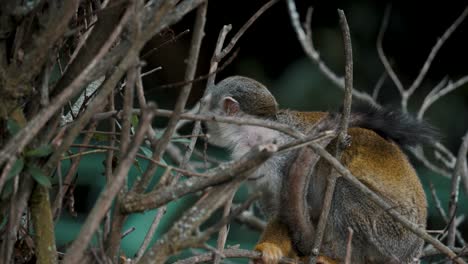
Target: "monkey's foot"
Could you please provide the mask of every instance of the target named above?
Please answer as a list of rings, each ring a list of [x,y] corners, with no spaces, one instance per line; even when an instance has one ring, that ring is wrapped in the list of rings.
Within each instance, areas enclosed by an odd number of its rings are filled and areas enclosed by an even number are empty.
[[[284,255],[284,254],[281,248],[275,244],[266,242],[264,242],[257,245],[256,244],[255,250],[262,252],[262,256],[261,260],[258,260],[254,263],[259,264],[277,264],[279,261]]]
[[[324,256],[318,256],[317,259],[317,264],[338,264],[338,262],[328,257]]]

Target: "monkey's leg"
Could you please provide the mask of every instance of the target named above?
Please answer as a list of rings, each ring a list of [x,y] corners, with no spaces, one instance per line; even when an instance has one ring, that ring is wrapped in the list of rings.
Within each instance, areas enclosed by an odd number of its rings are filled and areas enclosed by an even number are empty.
[[[281,258],[285,256],[294,258],[296,257],[294,252],[292,249],[291,239],[288,232],[287,226],[280,222],[277,218],[273,218],[267,225],[259,241],[255,247],[255,250],[262,252],[262,260],[255,263],[272,264],[276,264]]]

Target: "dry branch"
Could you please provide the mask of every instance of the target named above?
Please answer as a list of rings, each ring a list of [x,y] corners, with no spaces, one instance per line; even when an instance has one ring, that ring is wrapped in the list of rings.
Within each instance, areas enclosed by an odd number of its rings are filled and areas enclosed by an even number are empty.
[[[187,83],[182,89],[177,100],[173,113],[163,134],[154,147],[153,152],[152,159],[159,161],[164,153],[170,140],[174,133],[177,124],[184,109],[192,87],[192,83]],[[184,79],[187,81],[193,79],[195,75],[201,44],[204,34],[204,29],[206,18],[207,3],[204,3],[198,8],[196,21],[194,27],[194,33],[190,50],[189,56],[187,60],[187,67]],[[152,162],[141,178],[133,187],[131,191],[138,193],[144,192],[148,186],[157,168]]]
[[[346,17],[342,10],[338,10],[338,12],[345,50],[345,91],[343,105],[343,110],[337,134],[338,134],[335,157],[340,160],[342,152],[347,146],[348,136],[347,132],[351,109],[353,85],[353,67],[352,48],[350,32]],[[327,185],[324,197],[322,209],[316,231],[312,251],[313,256],[309,259],[309,264],[316,264],[316,257],[318,257],[331,206],[337,180],[339,176],[336,171],[332,170],[327,181]]]
[[[64,263],[80,263],[82,257],[86,248],[90,241],[92,236],[97,229],[100,223],[109,209],[115,197],[125,181],[128,172],[132,164],[141,143],[144,139],[144,137],[153,117],[153,111],[150,109],[155,106],[149,105],[148,107],[148,111],[144,111],[138,129],[130,147],[124,159],[120,162],[113,175],[113,181],[107,183],[96,202],[95,205],[89,214],[78,236],[77,237],[68,249],[63,260]]]
[[[151,209],[155,209],[187,194],[202,190],[208,187],[220,184],[231,180],[238,176],[238,174],[251,171],[268,159],[277,149],[276,145],[267,145],[254,148],[238,160],[229,163],[223,166],[218,167],[208,172],[211,177],[205,178],[191,178],[181,182],[176,183],[174,186],[154,190],[145,194],[133,194],[128,196],[125,204],[123,205],[122,210],[127,213],[134,212],[139,212]]]

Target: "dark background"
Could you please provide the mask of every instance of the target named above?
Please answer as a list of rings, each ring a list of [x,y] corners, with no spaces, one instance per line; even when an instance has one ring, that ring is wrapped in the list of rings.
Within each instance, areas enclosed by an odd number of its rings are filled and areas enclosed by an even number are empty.
[[[281,107],[307,111],[319,110],[324,111],[337,109],[342,100],[342,92],[318,72],[317,68],[305,56],[292,28],[285,1],[280,1],[259,18],[247,31],[236,46],[239,50],[237,57],[222,71],[217,74],[217,82],[230,75],[244,75],[254,78],[267,85],[276,97]],[[340,75],[344,72],[344,56],[342,36],[338,23],[337,8],[343,9],[347,17],[351,32],[354,58],[354,84],[357,89],[370,93],[384,70],[377,53],[376,40],[385,10],[390,3],[379,1],[296,1],[303,21],[308,6],[314,6],[312,21],[313,41],[322,58],[329,67]],[[462,12],[467,5],[467,1],[426,2],[419,4],[407,1],[391,3],[391,13],[389,24],[383,42],[384,50],[406,89],[411,85],[436,41]],[[167,32],[156,37],[148,46],[146,51],[159,46],[157,51],[146,57],[146,71],[159,66],[164,68],[144,78],[145,93],[162,108],[172,109],[181,87],[164,88],[160,86],[182,81],[186,66],[184,62],[188,55],[191,32],[169,43],[173,37],[187,29],[193,29],[194,12]],[[415,113],[430,90],[445,76],[455,81],[468,74],[468,21],[464,21],[444,45],[436,57],[423,83],[409,102],[410,112]],[[237,31],[266,1],[226,0],[222,1],[209,1],[207,23],[197,72],[198,76],[208,74],[209,64],[219,32],[224,24],[232,24],[233,28],[227,38],[227,42]],[[457,153],[463,135],[468,128],[468,86],[466,85],[442,98],[426,112],[426,120],[438,128],[443,136],[442,141],[453,153]],[[434,183],[445,209],[447,210],[451,181],[426,169],[415,160],[415,166],[425,187],[430,209],[428,223],[428,230],[445,228],[434,206],[428,187],[430,182]],[[131,256],[138,247],[156,211],[152,210],[140,217],[132,217],[126,222],[126,227],[137,226],[136,230],[123,240],[125,252]],[[96,161],[90,158],[88,167],[80,170],[82,184],[93,186],[86,189],[89,199],[81,199],[75,206],[82,217],[100,190],[96,183]],[[259,234],[243,226],[233,223],[227,245],[240,244],[242,248],[252,248]],[[377,101],[385,105],[400,107],[400,97],[394,83],[387,77]],[[170,204],[168,214],[157,234],[162,234],[194,197],[187,197],[181,201]],[[201,97],[205,88],[205,81],[195,82],[187,107],[193,106]],[[467,195],[460,196],[459,215],[468,213]],[[65,219],[58,228],[64,232],[76,233],[70,222]],[[468,225],[465,221],[461,229],[468,241]],[[73,234],[58,236],[64,243],[72,238]],[[237,202],[245,198],[245,189],[236,197]],[[132,169],[133,176],[137,175],[139,171]]]
[[[371,93],[384,68],[377,55],[376,40],[386,7],[391,7],[390,19],[383,42],[383,48],[405,88],[409,87],[419,72],[427,56],[437,40],[461,13],[467,4],[467,1],[449,1],[445,3],[427,3],[411,6],[409,1],[392,3],[377,1],[296,1],[303,21],[308,7],[313,5],[314,9],[312,20],[313,41],[322,58],[329,67],[340,75],[344,72],[344,55],[341,32],[338,23],[337,8],[343,9],[347,17],[351,32],[354,58],[354,84],[357,89]],[[236,46],[240,50],[233,62],[217,75],[217,81],[231,75],[245,75],[261,81],[270,88],[282,107],[303,110],[320,110],[335,109],[341,100],[341,92],[318,72],[316,67],[306,58],[291,25],[285,1],[280,1],[260,17],[245,33]],[[191,38],[190,32],[172,43],[166,44],[146,58],[148,65],[147,70],[161,65],[163,69],[145,78],[145,91],[162,107],[171,109],[181,87],[158,88],[159,85],[182,81]],[[454,81],[468,74],[468,21],[464,21],[444,45],[436,57],[422,85],[409,102],[409,108],[415,112],[430,89],[446,76]],[[238,1],[214,1],[209,3],[207,23],[197,74],[203,75],[208,73],[209,64],[219,32],[224,24],[232,24],[233,28],[227,38],[227,42],[237,31],[266,1],[236,0]],[[452,150],[457,151],[461,138],[468,126],[465,116],[468,104],[468,91],[465,86],[448,95],[430,108],[426,115],[429,121],[439,128],[446,137],[444,141]],[[377,101],[385,105],[400,106],[400,98],[394,83],[387,77]],[[157,47],[181,32],[192,27],[194,18],[193,14],[154,40],[149,48]],[[201,96],[205,87],[205,81],[195,83],[189,102],[189,106],[193,105]],[[455,112],[459,118],[454,119]]]

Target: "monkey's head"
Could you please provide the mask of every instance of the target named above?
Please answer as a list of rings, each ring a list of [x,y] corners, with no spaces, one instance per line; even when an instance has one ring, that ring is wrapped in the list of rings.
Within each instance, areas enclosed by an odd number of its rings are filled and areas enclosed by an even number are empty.
[[[270,119],[274,118],[278,110],[278,105],[274,97],[264,85],[250,78],[241,76],[233,76],[225,79],[213,86],[208,88],[207,95],[205,99],[207,103],[207,111],[214,114],[227,116],[246,117],[253,117],[265,119]],[[265,132],[264,129],[257,127],[251,127],[225,124],[214,122],[207,122],[207,126],[210,137],[210,143],[223,147],[232,147],[236,140],[244,141],[243,139],[251,140],[246,144],[250,146],[256,142],[261,143],[268,137],[260,135],[260,131]]]
[[[209,110],[218,114],[232,116],[243,114],[254,116],[261,118],[268,118],[274,116],[278,110],[277,102],[273,96],[264,85],[250,78],[241,76],[233,76],[225,79],[213,86],[208,88],[208,96],[210,96],[209,105]]]

